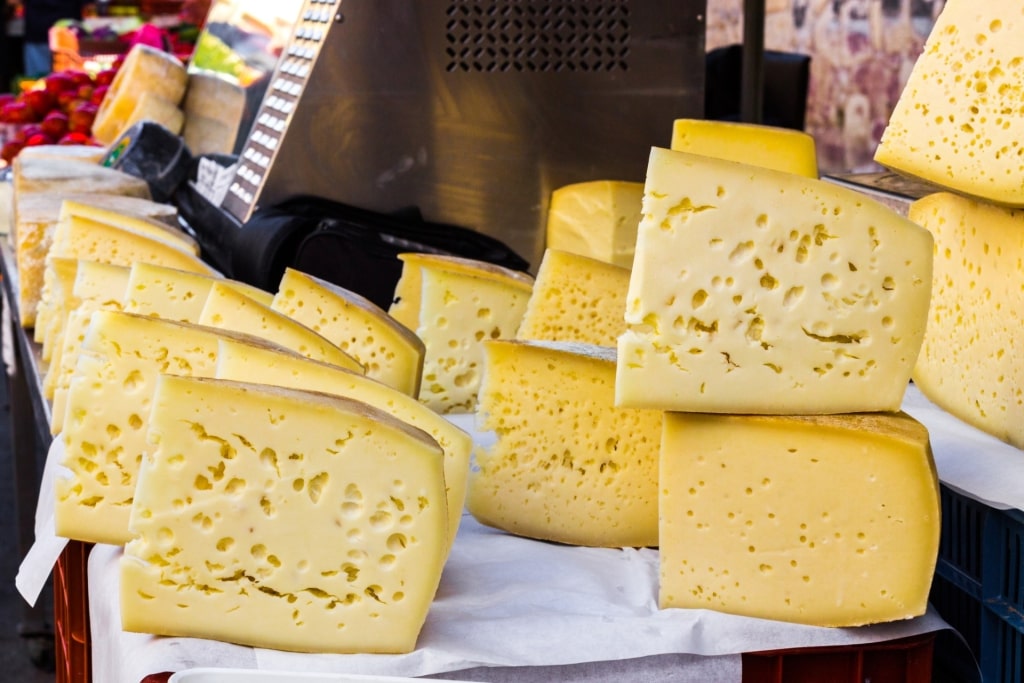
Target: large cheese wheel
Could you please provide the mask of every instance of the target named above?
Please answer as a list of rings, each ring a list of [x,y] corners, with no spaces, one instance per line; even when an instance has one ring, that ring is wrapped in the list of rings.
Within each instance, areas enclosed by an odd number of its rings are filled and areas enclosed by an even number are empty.
[[[139,44],[132,47],[113,81],[97,112],[92,129],[93,138],[105,145],[110,145],[126,129],[130,119],[140,113],[135,110],[145,94],[148,102],[163,100],[177,107],[185,94],[188,78],[186,69],[180,60],[170,54],[149,46]]]

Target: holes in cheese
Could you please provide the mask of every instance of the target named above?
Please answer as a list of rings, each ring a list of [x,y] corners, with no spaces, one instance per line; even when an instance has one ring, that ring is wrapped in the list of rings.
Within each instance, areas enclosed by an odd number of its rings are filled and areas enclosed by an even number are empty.
[[[637,227],[640,221],[643,190],[643,182],[600,180],[572,184],[558,188],[552,193],[546,221],[546,248],[575,253],[627,268],[632,267]]]
[[[286,267],[271,307],[316,331],[354,357],[365,367],[366,375],[414,397],[418,392],[423,361],[423,342],[414,334],[365,297],[315,277]]]
[[[348,653],[399,653],[413,650],[438,586],[446,550],[447,519],[441,449],[424,433],[362,403],[337,397],[280,388],[166,376],[158,379],[149,434],[156,447],[142,464],[131,524],[137,538],[128,543],[120,566],[122,625],[128,631],[205,638],[283,650]]]
[[[906,83],[876,150],[875,160],[885,166],[959,192],[1014,206],[1024,206],[1024,150],[1017,133],[1024,93],[1019,77],[1024,58],[1024,44],[1020,39],[1024,20],[1019,3],[1000,0],[981,4],[964,0],[948,0],[936,21]]]
[[[466,508],[482,523],[523,536],[577,545],[615,547],[658,545],[658,456],[663,412],[614,407],[615,349],[575,343],[501,340],[484,342],[484,381],[481,387],[479,413],[482,429],[497,433],[495,445],[477,452],[477,469],[471,473]]]
[[[660,573],[659,602],[662,607],[703,608],[749,616],[821,626],[854,626],[910,618],[924,613],[938,552],[940,525],[939,487],[926,429],[904,413],[807,417],[785,416],[732,416],[666,412],[660,464]]]
[[[818,173],[815,142],[812,136],[802,131],[773,126],[737,122],[696,119],[678,119],[673,122],[672,138],[670,148],[674,150],[739,162],[813,178],[818,178]]]
[[[558,341],[573,341],[611,347],[626,329],[624,315],[630,274],[628,269],[577,254],[547,248],[539,267],[533,289],[516,338]]]
[[[651,154],[644,205],[626,309],[627,332],[618,340],[617,404],[624,406],[705,412],[793,414],[898,410],[923,337],[931,289],[932,237],[925,229],[857,193],[822,181],[737,163],[655,148]]]
[[[396,286],[395,300],[389,311],[397,320],[415,331],[424,344],[423,374],[418,398],[436,411],[443,413],[465,413],[475,411],[482,363],[482,341],[489,339],[515,338],[532,291],[533,278],[526,274],[486,262],[465,258],[419,253],[409,253],[398,256],[403,262],[402,274]]]
[[[908,217],[931,231],[935,238],[935,260],[932,301],[926,333],[912,378],[927,397],[958,418],[1017,447],[1024,448],[1024,364],[1020,343],[1019,311],[1024,310],[1024,271],[1021,260],[1024,253],[1024,211],[1010,210],[947,193],[935,193],[910,205]]]

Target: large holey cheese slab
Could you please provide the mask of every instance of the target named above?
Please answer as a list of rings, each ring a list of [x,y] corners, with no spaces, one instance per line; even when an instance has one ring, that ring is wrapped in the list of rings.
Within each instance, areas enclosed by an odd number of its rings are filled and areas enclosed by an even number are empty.
[[[660,482],[660,573],[659,602],[662,607],[698,608],[818,626],[843,627],[905,619],[925,613],[938,551],[940,524],[939,486],[926,428],[903,412],[828,416],[733,416],[691,413],[666,413],[661,451]]]
[[[954,191],[1005,204],[1024,207],[1024,149],[1018,132],[1024,111],[1024,88],[1020,78],[1024,57],[1024,7],[1016,0],[947,0],[931,31],[885,128],[874,158],[878,163]]]
[[[155,447],[144,457],[130,526],[138,538],[127,544],[121,563],[121,611],[124,630],[221,640],[267,648],[312,652],[400,653],[413,650],[438,586],[446,552],[447,517],[441,449],[427,434],[358,401],[304,391],[164,375],[157,386],[148,435]]]
[[[495,432],[495,444],[476,453],[477,468],[471,472],[466,508],[482,523],[522,536],[576,545],[606,547],[637,547],[658,545],[658,459],[663,415],[662,411],[616,408],[614,402],[615,349],[567,342],[495,340],[484,342],[484,373],[478,417],[482,430]]]
[[[644,210],[627,300],[626,319],[630,329],[618,340],[617,404],[624,406],[700,412],[791,414],[898,410],[923,338],[930,296],[933,240],[928,231],[858,193],[818,180],[728,161],[653,148],[647,174]]]
[[[157,377],[161,373],[213,377],[219,338],[230,337],[245,341],[246,336],[227,331],[114,311],[100,310],[93,312],[68,389],[61,437],[65,447],[64,464],[70,475],[56,480],[55,527],[58,536],[89,542],[122,544],[129,540],[128,521],[139,462],[147,447],[145,429]]]
[[[349,370],[310,359],[285,348],[268,345],[255,346],[251,343],[230,339],[223,339],[219,342],[215,378],[267,384],[339,395],[369,404],[427,432],[443,449],[445,457],[444,468],[449,516],[449,542],[454,540],[462,517],[473,442],[470,435],[414,398],[378,381]]]
[[[911,204],[908,216],[931,231],[935,238],[935,259],[932,303],[924,340],[912,379],[925,396],[951,414],[980,429],[1019,448],[1024,448],[1024,348],[1020,316],[1024,311],[1024,210],[1009,210],[949,193],[936,193]]]

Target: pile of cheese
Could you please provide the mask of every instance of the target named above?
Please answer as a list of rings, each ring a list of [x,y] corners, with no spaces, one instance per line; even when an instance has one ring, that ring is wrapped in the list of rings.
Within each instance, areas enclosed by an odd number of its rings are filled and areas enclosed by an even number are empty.
[[[875,157],[883,165],[949,190],[914,202],[908,216],[928,229],[936,238],[932,306],[921,353],[912,380],[930,400],[962,420],[1017,447],[1024,448],[1024,354],[1021,347],[1018,316],[1024,308],[1024,144],[1017,135],[1024,101],[1019,69],[1024,60],[1024,45],[1019,38],[1024,22],[1019,4],[1003,0],[986,3],[949,0],[938,18],[884,132]]]

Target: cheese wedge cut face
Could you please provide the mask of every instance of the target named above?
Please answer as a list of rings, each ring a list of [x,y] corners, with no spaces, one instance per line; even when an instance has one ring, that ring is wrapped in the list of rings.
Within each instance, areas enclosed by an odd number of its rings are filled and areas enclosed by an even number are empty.
[[[739,162],[818,179],[815,139],[805,132],[786,128],[741,122],[718,121],[698,119],[678,119],[673,122],[672,138],[670,148],[674,150]]]
[[[44,285],[47,292],[47,297],[41,300],[37,308],[35,326],[33,330],[33,340],[40,344],[45,341],[47,331],[53,318],[56,314],[57,302],[66,293],[70,298],[76,276],[79,258],[56,256],[48,259],[44,275]],[[41,356],[44,361],[49,361],[48,349],[44,349]]]
[[[644,209],[626,308],[627,332],[618,339],[617,404],[624,406],[714,413],[812,414],[898,410],[923,338],[930,296],[933,240],[926,230],[860,194],[826,182],[727,161],[655,148],[651,152]]]
[[[193,237],[172,223],[154,216],[140,215],[133,212],[110,207],[108,202],[72,199],[68,198],[62,203],[58,223],[67,222],[73,217],[84,218],[114,226],[132,230],[174,243],[197,256],[200,254],[200,246]],[[161,203],[154,206],[163,206]]]
[[[314,330],[355,358],[365,369],[366,375],[411,396],[416,396],[419,390],[424,352],[423,342],[412,332],[366,298],[320,279],[290,268],[286,268],[271,307]]]
[[[480,522],[522,536],[582,546],[621,547],[658,545],[658,465],[663,412],[614,407],[615,349],[573,343],[509,341],[485,341],[484,381],[480,393],[479,413],[482,430],[496,432],[496,444],[477,453],[477,469],[471,473],[466,507]]]
[[[1018,2],[1003,0],[980,3],[967,0],[947,0],[931,31],[885,128],[875,155],[875,162],[956,192],[1014,206],[1024,206],[1024,155],[1018,133],[1024,97],[1019,74],[1024,60],[1024,42],[1019,38],[1024,28],[1024,15]]]
[[[419,393],[419,400],[440,413],[469,413],[475,410],[482,366],[482,342],[487,339],[515,338],[532,291],[533,279],[529,275],[481,261],[429,254],[410,253],[400,255],[403,265],[402,275],[396,287],[396,309],[401,309],[400,319],[416,319],[415,332],[424,342],[423,376]]]
[[[403,653],[413,651],[437,589],[445,558],[447,521],[441,449],[424,433],[362,403],[337,397],[272,387],[164,376],[157,387],[149,434],[155,447],[144,460],[131,521],[136,539],[127,544],[120,566],[122,627],[128,631],[203,638],[281,650],[342,653]]]
[[[62,432],[65,448],[65,464],[72,476],[56,481],[55,528],[59,536],[89,542],[123,544],[129,539],[128,520],[139,462],[146,449],[146,426],[157,376],[162,373],[209,376],[214,372],[218,340],[226,336],[242,337],[225,331],[102,309],[93,313],[68,389]]]
[[[253,382],[333,394],[364,402],[424,431],[437,441],[444,452],[444,469],[449,517],[448,536],[450,542],[455,538],[463,513],[473,440],[468,434],[412,397],[380,382],[345,369],[312,360],[281,348],[259,347],[226,338],[219,343],[215,377],[219,379]]]
[[[903,413],[803,417],[787,416],[730,416],[667,412],[661,449],[660,485],[660,606],[710,610],[817,626],[847,627],[912,618],[925,612],[937,556],[941,524],[938,481],[925,428]]]
[[[248,334],[280,344],[307,357],[361,373],[366,371],[357,360],[316,332],[295,320],[246,296],[231,286],[216,281],[211,286],[206,303],[200,315],[199,324]]]
[[[611,180],[601,180],[572,184],[558,188],[552,193],[546,223],[546,248],[579,254],[627,268],[632,266],[638,225],[641,218],[643,183]]]
[[[1024,309],[1024,271],[1020,265],[1024,249],[1024,211],[1005,209],[952,194],[938,193],[919,200],[910,206],[909,217],[931,231],[935,238],[935,261],[932,302],[926,333],[913,375],[914,382],[929,399],[956,417],[1019,448],[1024,448],[1024,353],[1019,316]]]
[[[518,339],[570,341],[613,347],[626,329],[624,316],[630,273],[628,269],[569,252],[548,249],[543,256],[526,310],[517,334]]]
[[[218,282],[266,306],[272,302],[273,294],[239,281],[184,271],[149,263],[134,263],[132,267],[123,307],[129,312],[185,322],[198,323],[202,311],[214,282]]]

